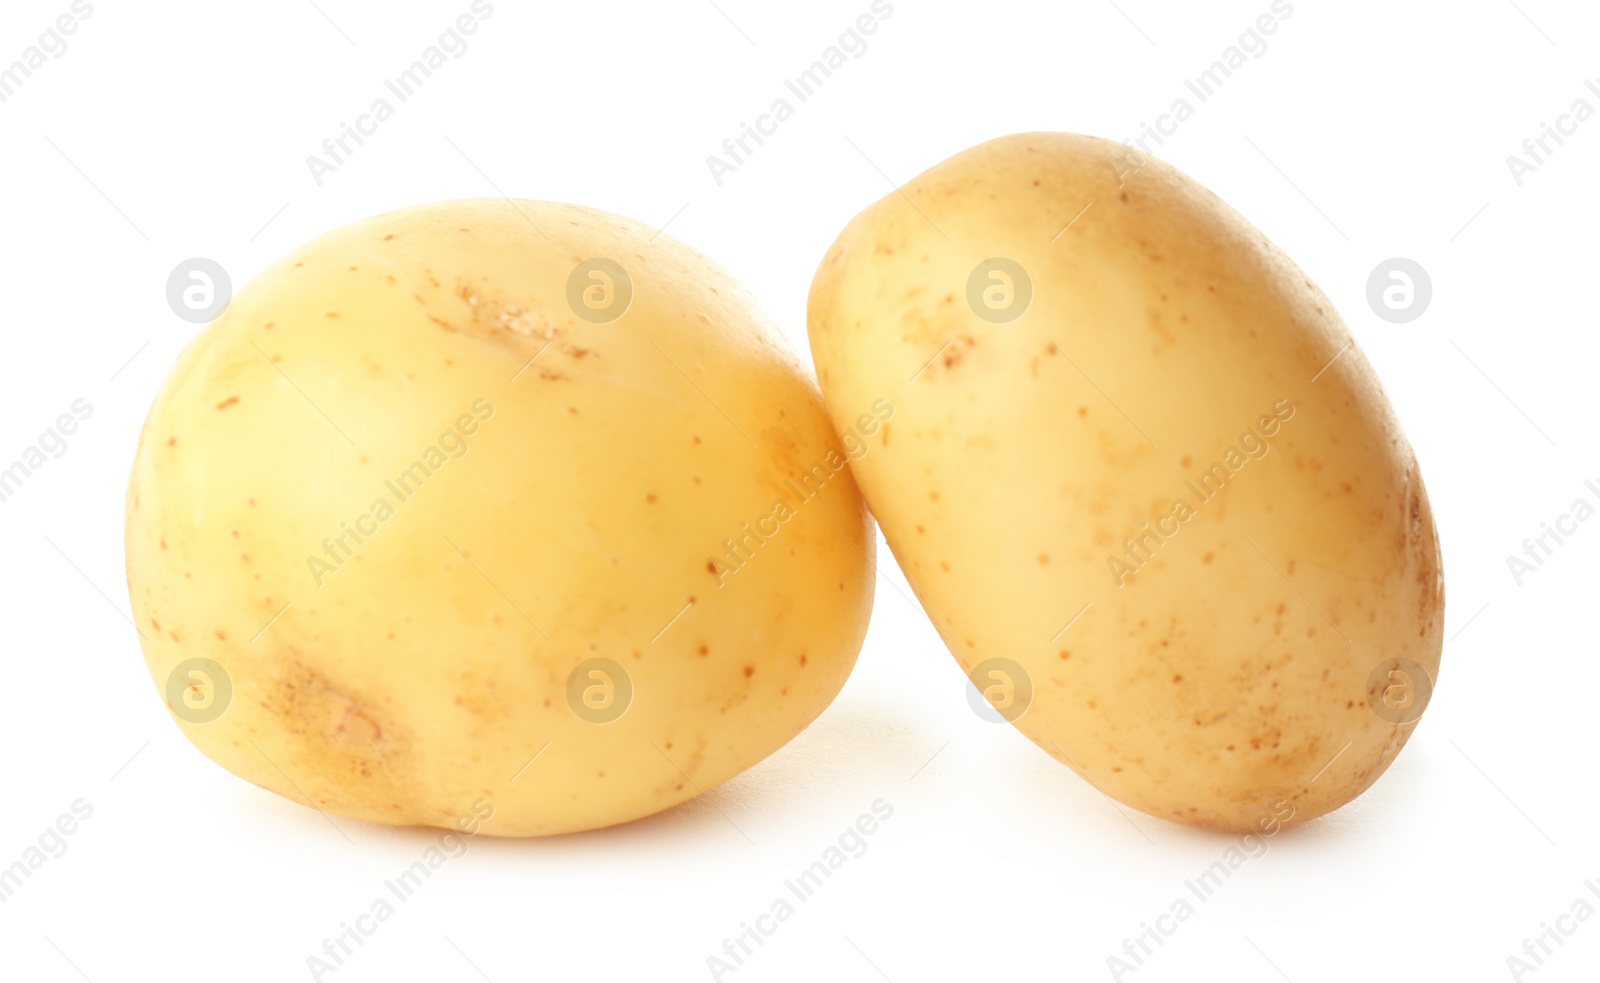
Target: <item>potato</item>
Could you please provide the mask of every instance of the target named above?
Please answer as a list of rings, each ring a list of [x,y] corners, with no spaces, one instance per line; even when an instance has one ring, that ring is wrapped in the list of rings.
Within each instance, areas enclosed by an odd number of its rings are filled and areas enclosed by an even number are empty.
[[[329,813],[389,824],[422,824],[517,836],[591,829],[658,812],[724,782],[785,744],[822,711],[842,686],[860,648],[871,606],[871,526],[815,387],[744,289],[694,250],[627,219],[572,205],[485,199],[425,205],[364,220],[311,242],[259,275],[183,353],[145,423],[126,500],[127,575],[149,669],[187,736],[206,755],[246,780]],[[810,471],[804,499],[790,481]]]
[[[950,650],[989,700],[1028,737],[1117,800],[1157,817],[1232,831],[1301,823],[1350,801],[1380,775],[1407,739],[1431,689],[1441,650],[1443,587],[1434,523],[1417,465],[1376,379],[1328,299],[1246,220],[1184,174],[1121,145],[1079,135],[1032,133],[992,140],[937,165],[856,216],[821,262],[809,297],[809,337],[835,427],[846,429],[858,406],[885,397],[897,410],[853,469],[890,546]]]

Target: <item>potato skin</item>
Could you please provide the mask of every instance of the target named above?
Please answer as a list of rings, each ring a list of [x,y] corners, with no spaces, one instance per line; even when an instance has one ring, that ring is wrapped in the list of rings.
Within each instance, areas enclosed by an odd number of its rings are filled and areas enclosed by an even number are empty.
[[[689,247],[629,220],[582,207],[526,201],[470,200],[420,206],[360,221],[308,243],[259,276],[180,356],[143,429],[126,501],[127,579],[152,678],[164,693],[179,664],[200,657],[221,664],[234,689],[226,713],[209,723],[174,717],[198,749],[243,779],[330,813],[382,823],[475,827],[495,836],[543,835],[600,827],[655,813],[720,784],[782,746],[824,709],[846,680],[864,635],[872,599],[870,518],[845,467],[732,572],[721,544],[789,495],[784,483],[838,446],[816,388],[742,287]],[[592,323],[569,304],[569,273],[595,256],[616,260],[632,279],[632,304],[611,323]],[[568,701],[569,676],[589,658],[613,659],[632,681],[632,705],[608,724],[581,719]],[[323,543],[362,529],[333,553]]]
[[[1306,822],[1351,800],[1382,774],[1416,724],[1382,718],[1372,707],[1389,681],[1371,682],[1383,660],[1409,659],[1436,679],[1442,643],[1443,582],[1435,526],[1417,464],[1375,376],[1328,299],[1249,222],[1188,176],[1119,144],[1074,134],[1027,133],[980,144],[930,169],[856,216],[823,259],[809,295],[809,334],[824,394],[841,430],[864,401],[886,396],[898,413],[853,468],[889,544],[951,652],[968,673],[989,658],[1013,659],[1032,679],[1032,702],[1015,726],[1106,793],[1153,816],[1228,831]],[[1014,320],[991,324],[967,301],[970,274],[993,257],[1016,261],[1032,281],[1032,303]]]

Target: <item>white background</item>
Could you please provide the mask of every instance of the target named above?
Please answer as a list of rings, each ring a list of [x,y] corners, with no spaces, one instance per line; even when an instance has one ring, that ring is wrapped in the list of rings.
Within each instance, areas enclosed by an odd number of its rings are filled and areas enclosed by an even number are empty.
[[[4,619],[0,866],[10,865],[78,798],[95,812],[0,910],[0,977],[21,980],[309,980],[307,962],[437,835],[336,821],[235,779],[195,752],[166,714],[130,628],[122,555],[122,496],[139,425],[174,356],[198,330],[166,307],[166,276],[188,256],[215,258],[242,284],[292,246],[362,216],[428,200],[505,194],[594,205],[660,226],[720,261],[759,296],[796,349],[806,354],[804,301],[814,267],[846,220],[890,188],[972,143],[1037,128],[1132,137],[1269,7],[1269,0],[922,3],[903,0],[854,58],[719,187],[705,162],[868,8],[868,0],[519,4],[500,0],[463,57],[449,62],[320,188],[305,162],[468,7],[468,0],[95,3],[67,48],[0,105],[0,268],[4,289],[0,461],[8,464],[79,397],[95,414],[0,510]],[[1505,562],[1600,479],[1595,392],[1599,118],[1588,122],[1519,187],[1505,159],[1572,104],[1600,74],[1600,11],[1574,0],[1294,1],[1292,17],[1158,152],[1252,218],[1335,300],[1382,379],[1421,461],[1442,535],[1449,603],[1443,668],[1432,708],[1399,760],[1367,794],[1337,813],[1275,838],[1128,980],[1505,980],[1508,958],[1600,879],[1595,807],[1597,520],[1518,586]],[[873,623],[855,673],[833,706],[789,747],[701,800],[626,827],[539,841],[474,840],[327,980],[711,980],[707,960],[880,797],[895,811],[852,859],[732,976],[733,980],[1111,979],[1107,962],[1233,842],[1119,809],[1009,727],[981,722],[967,706],[962,677],[884,551]],[[1393,255],[1417,259],[1432,275],[1434,299],[1418,321],[1389,325],[1366,305],[1368,273]],[[31,45],[69,0],[8,0],[0,10],[0,66]],[[1582,924],[1533,980],[1593,980],[1600,965],[1600,917]]]

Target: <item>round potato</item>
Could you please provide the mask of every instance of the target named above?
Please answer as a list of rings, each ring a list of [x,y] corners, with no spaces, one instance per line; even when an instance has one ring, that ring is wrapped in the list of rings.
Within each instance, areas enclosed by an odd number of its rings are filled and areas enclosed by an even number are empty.
[[[257,277],[183,353],[145,423],[126,500],[127,577],[150,671],[187,737],[206,755],[248,781],[330,813],[383,823],[456,827],[500,835],[541,835],[606,826],[658,812],[724,782],[788,742],[826,707],[846,680],[864,635],[871,604],[871,525],[814,386],[743,288],[689,247],[629,220],[579,206],[477,199],[420,206],[364,220],[310,242]]]
[[[1434,523],[1418,467],[1376,379],[1329,300],[1247,220],[1187,176],[1126,146],[1072,134],[1029,133],[990,141],[933,167],[855,217],[822,261],[811,291],[808,327],[824,393],[841,431],[864,402],[883,396],[898,409],[854,469],[888,542],[952,653],[1004,718],[1108,794],[1153,816],[1226,830],[1271,829],[1308,820],[1350,801],[1380,775],[1407,739],[1429,695],[1441,652],[1443,587]]]

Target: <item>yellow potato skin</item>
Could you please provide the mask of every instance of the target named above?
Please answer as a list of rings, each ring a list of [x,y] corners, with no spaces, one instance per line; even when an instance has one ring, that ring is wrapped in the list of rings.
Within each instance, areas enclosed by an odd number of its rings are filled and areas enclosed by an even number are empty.
[[[387,824],[470,825],[497,836],[541,835],[596,828],[659,812],[720,784],[784,745],[823,710],[847,679],[865,632],[872,599],[870,518],[846,467],[731,573],[721,544],[786,496],[785,482],[837,446],[818,391],[746,292],[702,255],[646,226],[589,208],[527,201],[471,200],[420,206],[361,221],[312,241],[259,275],[183,353],[148,416],[126,498],[127,573],[133,610],[158,690],[182,661],[199,657],[221,664],[235,689],[226,713],[208,724],[174,717],[198,749],[241,778],[329,813]],[[595,256],[616,260],[632,279],[632,305],[611,324],[583,320],[568,303],[568,274]],[[632,705],[609,724],[581,720],[567,700],[568,675],[591,657],[620,663],[633,684]],[[453,426],[468,449],[401,487],[391,485]],[[311,559],[348,528],[371,530],[331,571],[319,574]]]
[[[1442,643],[1443,582],[1434,522],[1416,462],[1376,378],[1329,300],[1248,221],[1183,173],[1116,143],[1073,134],[1027,133],[986,142],[935,166],[856,216],[823,259],[809,295],[809,334],[824,394],[841,430],[862,402],[885,396],[898,410],[853,469],[894,554],[964,671],[997,656],[1021,664],[1033,684],[1032,702],[1015,726],[1115,799],[1159,818],[1230,831],[1304,822],[1349,802],[1381,775],[1416,725],[1382,720],[1369,703],[1369,677],[1383,659],[1409,658],[1436,678]],[[1009,324],[984,321],[966,301],[969,273],[995,256],[1017,261],[1032,281],[1032,304]],[[1267,448],[1258,459],[1240,451],[1241,436],[1253,427]],[[1210,484],[1190,486],[1217,461],[1225,468]],[[1174,517],[1177,499],[1192,506],[1186,521]],[[1132,556],[1125,544],[1156,530]]]

